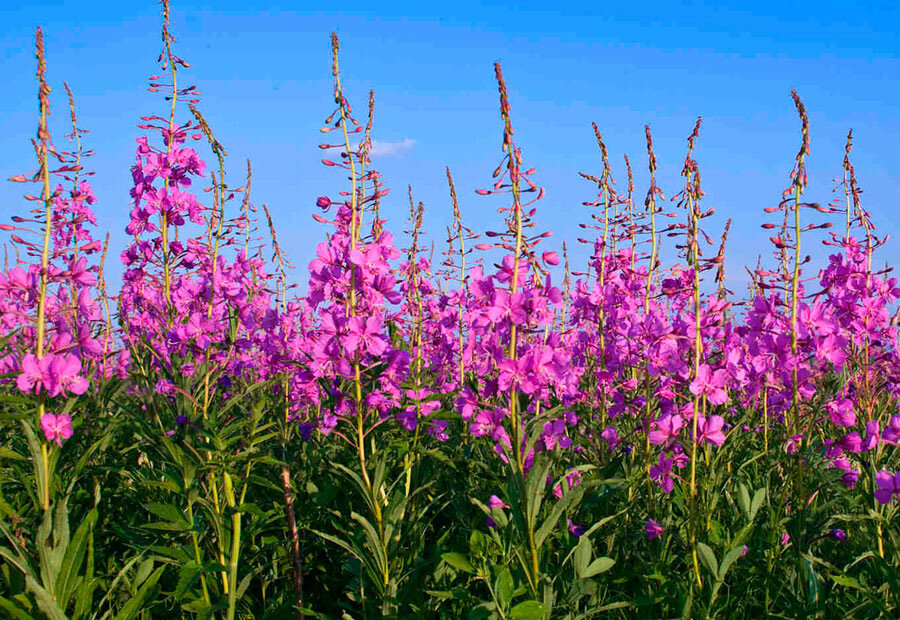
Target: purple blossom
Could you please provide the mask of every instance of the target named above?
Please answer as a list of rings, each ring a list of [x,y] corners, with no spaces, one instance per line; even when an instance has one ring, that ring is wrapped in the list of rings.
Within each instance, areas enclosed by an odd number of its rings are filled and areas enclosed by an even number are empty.
[[[62,444],[62,440],[70,438],[73,434],[71,417],[67,414],[59,414],[45,413],[41,418],[41,427],[47,440],[51,442],[56,442],[61,448]]]
[[[878,487],[874,492],[876,500],[881,504],[888,504],[893,499],[900,498],[900,472],[893,474],[887,471],[883,470],[876,474],[876,483]]]
[[[665,532],[665,528],[661,524],[652,518],[648,519],[645,525],[645,529],[647,536],[648,540],[652,540],[660,536]]]

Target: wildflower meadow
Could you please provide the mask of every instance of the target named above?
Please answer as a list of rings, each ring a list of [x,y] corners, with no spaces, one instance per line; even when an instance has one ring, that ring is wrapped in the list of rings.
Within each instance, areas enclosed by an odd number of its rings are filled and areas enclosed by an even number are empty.
[[[686,128],[680,187],[659,188],[652,129],[645,128],[646,154],[621,160],[610,153],[596,123],[597,165],[572,178],[584,188],[582,239],[558,239],[542,222],[543,191],[526,133],[515,132],[515,104],[500,63],[492,66],[499,104],[496,163],[474,195],[458,194],[448,166],[445,204],[422,204],[412,188],[392,189],[375,167],[375,95],[345,91],[341,76],[363,64],[330,36],[333,108],[321,111],[321,179],[333,194],[301,196],[297,205],[321,226],[314,260],[289,275],[291,248],[279,244],[277,220],[252,197],[253,167],[230,159],[192,81],[204,73],[179,56],[167,0],[162,0],[162,49],[149,83],[148,112],[136,114],[130,197],[95,195],[91,185],[91,135],[80,125],[75,87],[59,88],[41,28],[35,30],[37,133],[20,151],[24,203],[5,206],[0,302],[0,618],[49,620],[454,618],[513,620],[611,618],[900,618],[900,356],[897,309],[900,286],[891,273],[892,246],[866,211],[853,163],[853,131],[834,159],[836,190],[826,198],[808,196],[807,160],[814,131],[799,92],[784,93],[796,112],[796,152],[782,184],[757,218],[770,239],[744,290],[730,290],[724,274],[730,224],[712,231],[695,148],[704,139],[701,119]],[[126,229],[109,231],[93,212],[98,201],[128,204]],[[466,211],[496,211],[491,231],[470,228]],[[453,213],[447,230],[427,231],[426,209]],[[50,136],[50,111],[71,120],[69,134]],[[405,222],[382,216],[386,201],[409,208]],[[579,243],[588,247],[589,264],[574,265],[569,253]],[[635,188],[632,166],[649,171],[649,187]],[[127,240],[121,256],[110,253],[110,235]],[[107,279],[111,262],[121,263],[121,278]]]

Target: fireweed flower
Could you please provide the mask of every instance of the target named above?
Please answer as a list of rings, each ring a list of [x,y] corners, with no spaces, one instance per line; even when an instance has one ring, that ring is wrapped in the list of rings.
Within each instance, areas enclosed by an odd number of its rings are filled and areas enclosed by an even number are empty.
[[[21,373],[17,378],[17,386],[19,390],[25,393],[39,393],[43,387],[49,383],[50,377],[50,366],[54,358],[53,354],[49,354],[45,356],[40,360],[33,354],[28,353],[23,359],[21,366]]]
[[[724,369],[720,369],[713,371],[710,366],[706,364],[702,364],[696,378],[690,385],[690,392],[695,395],[701,396],[705,395],[710,403],[714,405],[721,405],[728,401],[728,397],[724,389],[727,377],[727,373]]]
[[[658,445],[669,445],[676,439],[681,429],[684,425],[684,420],[680,415],[674,414],[665,414],[651,424],[652,429],[649,434],[649,440],[651,444]]]
[[[648,540],[652,540],[660,536],[665,532],[665,528],[661,524],[652,518],[647,521],[645,525],[645,529],[647,536]]]
[[[601,433],[601,439],[608,443],[610,452],[614,451],[619,442],[619,437],[617,432],[614,427],[606,427]]]
[[[844,472],[842,475],[842,481],[846,489],[854,489],[860,474],[860,472],[853,468],[849,460],[845,458],[837,458],[829,464],[829,467],[837,468]]]
[[[580,483],[582,476],[581,471],[574,471],[566,474],[566,481],[570,489],[576,486]],[[561,481],[555,485],[553,489],[553,494],[557,499],[561,499],[563,495],[563,489]]]
[[[88,388],[88,381],[80,375],[82,368],[81,362],[73,355],[67,355],[61,356],[57,356],[50,368],[51,373],[50,378],[50,387],[49,392],[51,396],[69,393],[77,395],[83,394]]]
[[[366,318],[356,317],[350,318],[348,322],[348,333],[343,339],[344,352],[351,357],[359,349],[376,356],[381,355],[388,347],[382,335],[382,326],[378,317],[372,316]]]
[[[568,530],[573,537],[578,538],[584,533],[585,529],[584,527],[576,524],[570,519],[567,519]]]
[[[705,441],[704,440],[716,446],[722,446],[727,438],[722,431],[724,424],[724,419],[718,415],[713,415],[708,418],[701,415],[698,418],[698,435],[697,442]]]
[[[665,453],[661,451],[658,463],[650,468],[649,473],[650,477],[659,484],[664,493],[671,493],[674,487],[674,481],[671,475],[674,459],[672,458],[665,458]]]
[[[428,429],[428,433],[437,440],[443,442],[449,440],[449,436],[446,431],[449,422],[446,420],[433,420]]]
[[[892,416],[889,423],[884,430],[881,437],[883,442],[896,446],[900,445],[900,413]]]
[[[73,434],[71,417],[67,414],[59,414],[45,413],[41,418],[41,426],[47,441],[56,442],[61,448],[62,444],[62,440],[70,438]]]
[[[795,452],[798,448],[801,440],[805,437],[805,434],[797,434],[790,437],[786,440],[784,444],[784,448],[786,453],[791,453]],[[855,433],[857,439],[859,439],[858,433]]]
[[[882,470],[876,474],[876,482],[878,487],[874,492],[876,500],[881,504],[888,504],[894,499],[900,498],[900,471],[894,474],[889,473],[888,471]]]
[[[499,497],[495,495],[491,495],[488,502],[488,506],[491,510],[498,509],[509,509],[510,507],[502,501]],[[490,529],[496,528],[496,524],[494,520],[488,515],[486,519],[487,523],[487,527]]]
[[[827,403],[825,407],[828,411],[832,421],[838,426],[851,427],[856,424],[856,417],[854,410],[853,402],[849,398],[845,398]]]

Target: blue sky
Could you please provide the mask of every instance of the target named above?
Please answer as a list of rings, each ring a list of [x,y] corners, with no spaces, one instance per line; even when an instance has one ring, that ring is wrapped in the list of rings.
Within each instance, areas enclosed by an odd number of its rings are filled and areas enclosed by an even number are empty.
[[[362,117],[369,88],[376,96],[375,140],[385,154],[374,161],[392,191],[383,210],[395,232],[405,228],[407,183],[426,206],[426,228],[441,249],[450,208],[443,166],[451,166],[466,223],[477,231],[499,227],[498,198],[476,196],[473,189],[487,185],[500,156],[501,128],[492,63],[501,60],[509,87],[515,136],[547,197],[538,204],[538,227],[555,231],[546,248],[583,235],[577,225],[590,217],[581,202],[594,199],[596,188],[576,174],[600,171],[600,156],[590,127],[593,120],[603,132],[620,189],[625,187],[623,152],[633,160],[638,200],[646,193],[645,122],[653,128],[660,168],[658,181],[668,197],[678,192],[686,141],[698,114],[705,120],[696,151],[709,207],[717,208],[706,229],[716,239],[727,217],[735,219],[728,251],[728,276],[733,289],[744,290],[744,265],[755,265],[757,253],[770,253],[762,209],[778,203],[799,146],[799,123],[789,92],[796,87],[809,110],[812,140],[809,201],[829,202],[833,178],[839,175],[847,129],[854,128],[854,160],[865,203],[880,232],[899,233],[900,146],[900,41],[896,34],[899,3],[774,2],[766,3],[659,2],[552,5],[546,2],[333,4],[172,1],[172,25],[177,53],[193,65],[180,78],[202,90],[200,108],[229,154],[230,183],[240,185],[247,157],[254,163],[253,203],[270,205],[281,241],[298,267],[297,282],[326,230],[311,220],[316,196],[344,190],[341,174],[320,165],[321,121],[332,109],[329,34],[336,29],[342,41],[341,64],[346,95]],[[0,11],[0,53],[6,94],[0,104],[0,176],[5,178],[34,169],[30,143],[37,123],[33,47],[34,27],[44,26],[56,143],[62,147],[68,129],[64,79],[75,92],[81,126],[90,130],[85,145],[98,153],[90,162],[102,230],[112,230],[114,256],[124,247],[132,165],[140,115],[166,112],[161,97],[146,92],[146,77],[157,72],[160,15],[155,1],[4,3]],[[20,184],[0,185],[2,210],[10,216],[27,208]],[[892,263],[900,253],[893,239],[879,257]],[[805,246],[821,258],[826,253],[811,235]],[[573,263],[583,266],[588,253],[574,249]]]

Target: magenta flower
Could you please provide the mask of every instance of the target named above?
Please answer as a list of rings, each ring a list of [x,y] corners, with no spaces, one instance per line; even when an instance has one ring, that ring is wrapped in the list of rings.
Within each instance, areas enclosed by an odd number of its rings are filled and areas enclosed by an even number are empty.
[[[601,439],[607,442],[608,445],[611,452],[614,451],[619,442],[619,437],[617,432],[614,427],[606,427],[601,433]]]
[[[784,444],[784,448],[787,454],[794,453],[798,448],[802,439],[805,437],[805,434],[795,434],[787,439]],[[855,433],[857,439],[859,439],[858,433]]]
[[[493,295],[491,305],[487,310],[487,315],[492,322],[499,322],[505,319],[510,320],[513,324],[520,325],[524,323],[528,318],[528,314],[525,309],[524,304],[524,296],[521,292],[517,292],[511,295],[507,291],[501,290],[496,290]]]
[[[727,377],[727,370],[720,369],[713,372],[708,364],[701,365],[697,376],[691,383],[689,388],[691,393],[698,396],[705,395],[710,403],[714,405],[720,405],[728,402],[728,397],[724,389]]]
[[[57,414],[45,413],[41,419],[41,426],[47,440],[51,442],[55,441],[61,448],[62,440],[70,438],[73,434],[71,418],[68,414]]]
[[[542,260],[548,264],[554,266],[559,264],[559,259],[558,255],[556,251],[545,251],[542,255]]]
[[[509,508],[509,506],[504,503],[497,495],[491,495],[489,499],[488,506],[491,508]]]
[[[482,410],[475,414],[473,422],[469,425],[469,431],[473,436],[478,437],[486,435],[490,435],[493,441],[501,441],[507,439],[507,434],[503,426],[503,421],[506,416],[506,409],[498,408],[491,411],[486,410]]]
[[[724,423],[724,419],[718,415],[713,415],[708,418],[701,415],[697,419],[698,437],[697,442],[705,440],[716,446],[720,446],[724,444],[726,438],[722,430]]]
[[[864,443],[859,433],[854,431],[844,436],[839,443],[841,448],[852,453],[859,453],[864,451]]]
[[[55,356],[51,362],[49,368],[47,384],[49,396],[65,395],[67,391],[77,395],[83,394],[88,388],[88,381],[79,374],[81,370],[81,362],[76,356],[69,354]]]
[[[48,381],[50,363],[53,361],[53,355],[49,354],[38,360],[34,354],[26,354],[22,361],[22,371],[17,378],[17,386],[19,390],[25,393],[39,393],[42,387],[46,385]]]
[[[849,460],[842,458],[837,458],[830,463],[829,467],[837,468],[844,472],[842,475],[842,481],[846,489],[853,489],[858,481],[859,475],[859,471],[853,468]]]
[[[665,532],[665,529],[660,523],[653,519],[648,519],[645,525],[645,530],[647,534],[648,540],[652,540],[658,537]]]
[[[428,429],[428,433],[437,440],[443,442],[449,440],[449,436],[446,430],[449,423],[448,420],[433,420]]]
[[[880,423],[876,420],[872,420],[866,423],[866,439],[862,449],[865,451],[869,451],[875,448],[880,438]]]
[[[580,471],[573,471],[566,475],[566,480],[570,490],[579,484],[582,476]],[[557,499],[561,499],[563,495],[562,483],[561,482],[553,487],[553,494]]]
[[[840,400],[830,402],[824,406],[829,412],[832,422],[839,426],[852,427],[856,422],[856,416],[854,412],[853,402],[849,399],[845,398]]]
[[[900,445],[900,414],[892,416],[882,435],[882,441],[895,446]]]
[[[584,533],[585,529],[584,527],[576,524],[570,519],[567,519],[568,530],[573,537],[578,538]]]
[[[876,474],[876,482],[879,488],[874,491],[875,498],[881,504],[888,504],[893,498],[900,498],[900,471],[893,474],[883,470]]]
[[[348,333],[343,339],[343,346],[348,356],[353,356],[356,351],[361,349],[377,356],[382,354],[387,349],[387,344],[381,333],[381,320],[373,315],[366,318],[358,317],[351,317],[348,322]]]
[[[526,357],[518,360],[506,358],[502,359],[499,364],[500,371],[498,377],[498,386],[500,390],[507,391],[513,388],[519,388],[528,395],[534,390],[532,363],[530,359]]]
[[[664,414],[657,420],[652,423],[649,438],[650,443],[656,445],[662,445],[670,443],[677,437],[684,424],[684,420],[680,415],[674,414]]]
[[[511,507],[502,501],[499,497],[495,495],[491,495],[489,499],[488,504],[489,508],[494,509],[507,509]],[[488,529],[493,529],[497,527],[495,521],[489,516],[487,516],[486,520]]]
[[[661,451],[658,464],[651,467],[649,473],[651,479],[655,480],[666,494],[671,493],[674,487],[674,481],[671,475],[674,462],[674,458],[665,458],[665,453]]]

